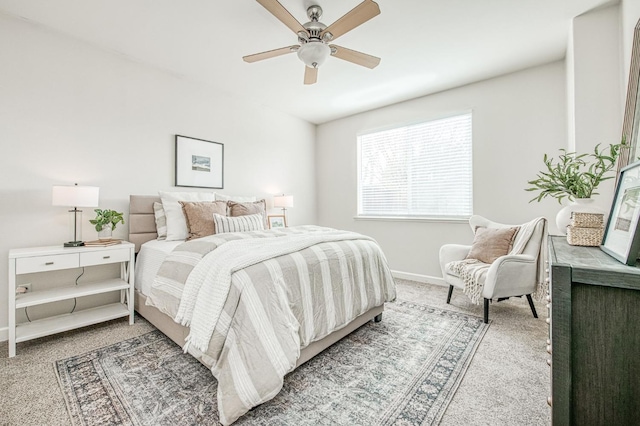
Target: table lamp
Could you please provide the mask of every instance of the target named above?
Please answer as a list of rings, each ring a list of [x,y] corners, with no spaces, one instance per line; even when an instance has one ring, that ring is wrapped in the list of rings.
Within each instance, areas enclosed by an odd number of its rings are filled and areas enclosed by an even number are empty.
[[[273,203],[274,207],[278,208],[282,208],[283,214],[286,220],[286,208],[288,207],[292,207],[294,206],[293,201],[293,196],[289,195],[287,196],[283,194],[284,195],[278,196],[274,196],[273,201]]]
[[[87,186],[79,186],[76,184],[72,186],[53,186],[52,195],[52,206],[61,206],[74,207],[69,211],[72,224],[70,227],[72,230],[72,241],[64,242],[64,247],[74,247],[83,246],[82,235],[82,210],[79,210],[78,207],[97,207],[99,202],[99,187]]]

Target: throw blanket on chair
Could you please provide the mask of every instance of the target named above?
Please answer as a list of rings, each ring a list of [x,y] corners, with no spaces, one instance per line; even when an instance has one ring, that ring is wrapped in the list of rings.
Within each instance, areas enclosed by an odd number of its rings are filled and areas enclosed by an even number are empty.
[[[543,223],[543,238],[537,258],[537,286],[533,296],[536,300],[540,300],[546,295],[548,283],[546,281],[545,265],[546,251],[546,237],[547,231],[545,218],[540,217],[522,225],[516,235],[515,241],[509,255],[514,255],[521,254],[532,236],[536,228],[541,220]],[[460,277],[465,286],[463,291],[470,299],[475,304],[481,304],[483,300],[482,293],[487,274],[492,264],[484,263],[476,259],[466,259],[464,260],[451,262],[449,268]]]
[[[491,265],[476,259],[466,259],[464,260],[451,262],[450,266],[451,270],[457,274],[464,283],[464,288],[463,293],[467,295],[473,304],[479,304],[483,301],[482,292],[487,273]]]

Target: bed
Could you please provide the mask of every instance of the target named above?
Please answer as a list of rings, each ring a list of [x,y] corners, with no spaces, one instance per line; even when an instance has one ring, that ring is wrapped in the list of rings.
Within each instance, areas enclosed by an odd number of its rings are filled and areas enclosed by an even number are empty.
[[[190,266],[189,279],[176,295],[162,287],[163,274],[171,273],[172,263],[189,243],[158,240],[153,205],[161,200],[159,196],[130,195],[129,241],[136,245],[137,258],[135,272],[136,295],[135,302],[136,311],[171,339],[208,367],[219,381],[218,402],[220,421],[224,424],[230,424],[251,408],[272,398],[281,389],[283,376],[369,321],[381,321],[385,301],[395,300],[395,286],[383,255],[375,241],[362,239],[349,233],[348,238],[353,240],[342,242],[344,232],[313,227],[295,227],[290,229],[266,231],[250,238],[243,234],[243,241],[219,241],[222,237],[234,239],[232,234],[201,238],[200,248],[207,240],[216,241],[218,262],[234,261],[242,256],[227,249],[227,260],[219,253],[235,244],[241,255],[252,249],[262,257],[265,250],[252,248],[265,241],[283,246],[290,241],[318,241],[299,246],[318,251],[323,243],[336,246],[339,239],[342,244],[366,244],[370,256],[378,262],[376,275],[368,274],[369,283],[360,278],[360,294],[355,290],[347,290],[344,295],[332,295],[327,305],[333,305],[332,300],[345,299],[344,307],[337,306],[334,313],[328,308],[290,305],[277,307],[278,302],[265,301],[256,309],[261,311],[260,321],[256,320],[252,302],[247,302],[247,294],[260,293],[257,297],[267,299],[270,293],[286,293],[289,298],[303,305],[304,297],[290,297],[284,277],[287,266],[276,265],[280,278],[274,280],[273,289],[266,291],[266,285],[251,286],[243,284],[254,269],[269,270],[273,278],[273,259],[251,265],[240,271],[232,272],[233,280],[225,297],[217,296],[206,304],[202,303],[205,285],[197,295],[192,288],[195,275],[203,282],[219,276],[210,275],[213,267],[205,265],[204,259],[213,257],[206,252],[197,264]],[[322,310],[328,319],[327,333],[310,328],[307,321],[297,321],[291,312],[304,312],[304,308],[316,315]],[[365,262],[352,255],[340,260],[341,272],[332,270],[329,275],[342,274],[342,280],[350,280],[345,275],[354,274],[352,264]],[[219,318],[211,334],[204,333],[206,344],[200,339],[199,330],[204,330],[203,320],[196,321],[198,308],[202,311],[197,318],[212,316]],[[280,344],[283,354],[273,355],[272,342],[253,345],[251,340],[268,340],[269,332],[284,334],[272,339]],[[332,262],[321,262],[310,266],[309,277],[327,267]],[[199,307],[193,309],[193,318],[179,310],[190,303]],[[242,321],[255,323],[248,328],[257,330],[254,335],[242,328]],[[263,372],[256,377],[245,379],[246,369]],[[209,310],[224,298],[224,306],[213,314]],[[269,352],[262,355],[253,354],[258,346]],[[305,234],[311,232],[312,236],[290,236],[291,232]],[[301,248],[295,254],[298,264],[303,252]],[[249,358],[240,363],[234,360],[241,356]],[[243,296],[233,289],[246,288]],[[346,307],[350,303],[356,305],[357,299],[357,308]],[[268,329],[263,329],[263,325],[270,321]],[[272,366],[274,370],[273,378],[269,378]],[[260,365],[267,357],[270,363]],[[325,283],[325,300],[328,291]]]

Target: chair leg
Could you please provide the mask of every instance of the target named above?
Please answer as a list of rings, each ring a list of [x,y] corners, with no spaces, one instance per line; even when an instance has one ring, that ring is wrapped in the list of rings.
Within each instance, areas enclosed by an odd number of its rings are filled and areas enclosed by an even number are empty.
[[[489,302],[490,300],[486,298],[484,298],[484,323],[487,324],[488,324],[489,311]]]
[[[453,285],[450,285],[449,287],[447,299],[447,304],[450,304],[450,300],[452,295],[453,289],[454,288]]]
[[[538,316],[532,299],[531,294],[527,294],[526,296],[530,307],[533,314],[534,318],[538,318]]]

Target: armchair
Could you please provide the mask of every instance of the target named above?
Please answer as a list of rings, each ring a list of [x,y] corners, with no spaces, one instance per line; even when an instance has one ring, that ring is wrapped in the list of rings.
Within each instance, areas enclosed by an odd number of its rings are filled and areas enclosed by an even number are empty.
[[[546,232],[546,222],[545,218],[539,218],[520,226],[513,243],[513,249],[506,255],[500,256],[490,264],[483,263],[479,261],[472,261],[473,272],[466,275],[460,271],[468,265],[463,262],[471,250],[471,246],[455,244],[446,244],[440,248],[439,259],[443,277],[449,288],[447,299],[449,305],[454,287],[463,290],[475,304],[484,299],[484,322],[488,324],[489,303],[494,300],[498,302],[514,297],[526,296],[534,317],[538,318],[532,298],[532,294],[543,295],[541,289],[545,284],[543,271],[544,267]],[[497,223],[480,216],[473,215],[468,222],[475,234],[477,227],[494,228],[510,228],[514,226]],[[468,284],[472,275],[479,293],[474,293]]]

